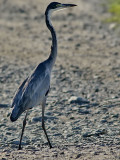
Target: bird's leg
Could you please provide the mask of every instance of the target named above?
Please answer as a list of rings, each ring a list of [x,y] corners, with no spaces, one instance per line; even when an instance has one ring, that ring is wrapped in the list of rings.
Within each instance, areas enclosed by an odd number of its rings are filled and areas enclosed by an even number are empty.
[[[24,131],[26,124],[26,120],[28,113],[28,112],[27,110],[25,117],[23,121],[23,126],[21,135],[19,144],[19,148],[17,149],[21,150],[21,144]]]
[[[49,139],[45,128],[44,119],[44,114],[46,102],[46,97],[42,104],[42,127],[46,136],[48,143],[50,148],[52,148],[52,146]]]

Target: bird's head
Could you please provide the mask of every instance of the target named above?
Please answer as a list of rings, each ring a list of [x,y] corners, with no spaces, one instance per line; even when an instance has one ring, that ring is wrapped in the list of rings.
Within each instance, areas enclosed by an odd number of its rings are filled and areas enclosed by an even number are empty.
[[[74,4],[62,4],[57,2],[53,2],[49,4],[47,8],[47,11],[54,11],[66,8],[71,7],[77,6]]]

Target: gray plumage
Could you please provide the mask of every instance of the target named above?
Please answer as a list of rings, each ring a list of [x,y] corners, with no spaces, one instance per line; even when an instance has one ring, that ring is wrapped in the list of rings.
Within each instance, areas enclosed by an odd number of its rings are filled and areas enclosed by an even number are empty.
[[[25,80],[20,87],[17,92],[13,100],[12,106],[15,108],[13,110],[11,116],[12,121],[16,121],[21,114],[21,113],[35,106],[37,106],[43,102],[45,98],[45,96],[49,89],[50,85],[50,80],[51,70],[46,66],[48,66],[46,61],[42,63],[38,65],[38,66],[32,74],[32,75]]]
[[[76,6],[77,5],[71,4],[62,4],[57,2],[53,2],[48,5],[48,6],[45,13],[46,24],[51,33],[52,38],[52,42],[51,51],[49,58],[43,62],[39,64],[31,75],[27,78],[24,81],[18,89],[13,100],[12,106],[13,108],[10,118],[12,122],[17,120],[21,114],[25,111],[26,111],[26,113],[25,118],[23,122],[23,126],[21,136],[19,145],[19,149],[21,149],[21,144],[24,131],[26,123],[26,119],[28,114],[28,110],[32,108],[41,104],[42,106],[42,127],[46,136],[48,143],[51,149],[52,146],[50,142],[45,128],[44,119],[44,113],[46,102],[47,95],[49,91],[50,86],[50,82],[51,72],[57,56],[57,40],[55,31],[51,23],[50,18],[51,12],[55,10],[64,8]]]

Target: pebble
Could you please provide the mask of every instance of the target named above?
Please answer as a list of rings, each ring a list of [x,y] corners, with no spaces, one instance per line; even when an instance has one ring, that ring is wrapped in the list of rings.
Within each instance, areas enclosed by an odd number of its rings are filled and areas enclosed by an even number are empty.
[[[85,137],[84,138],[92,136],[92,133],[91,132],[87,132],[81,136]]]
[[[80,42],[79,44],[78,42],[75,46],[76,48],[77,46],[77,48],[81,46]]]
[[[100,123],[106,123],[108,121],[104,119],[100,121],[102,122]]]
[[[2,158],[2,160],[8,160],[6,158]]]
[[[76,159],[80,158],[82,155],[83,154],[78,154],[76,157]]]
[[[7,108],[9,106],[6,104],[0,104],[0,108]]]
[[[111,23],[109,26],[110,31],[111,30],[115,29],[115,28],[117,24],[115,23]]]
[[[80,109],[79,108],[78,113],[83,114],[90,114],[90,111],[82,109]]]
[[[74,104],[72,103],[81,104],[79,105],[86,103],[91,103],[89,101],[85,99],[80,97],[73,96],[69,99],[69,103]]]
[[[116,76],[120,77],[120,73]]]

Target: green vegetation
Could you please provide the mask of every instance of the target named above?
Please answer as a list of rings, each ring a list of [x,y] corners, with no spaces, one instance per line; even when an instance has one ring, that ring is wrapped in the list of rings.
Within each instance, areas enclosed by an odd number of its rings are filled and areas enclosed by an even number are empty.
[[[115,22],[120,23],[120,0],[108,0],[109,4],[108,6],[108,10],[111,14],[112,12],[112,16],[106,20],[108,21],[106,22]]]

